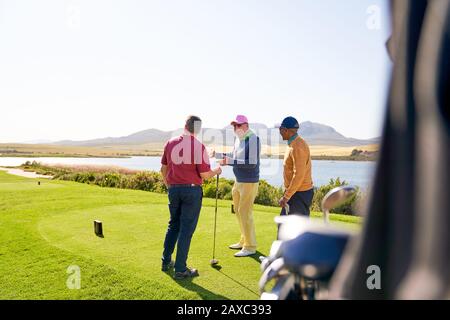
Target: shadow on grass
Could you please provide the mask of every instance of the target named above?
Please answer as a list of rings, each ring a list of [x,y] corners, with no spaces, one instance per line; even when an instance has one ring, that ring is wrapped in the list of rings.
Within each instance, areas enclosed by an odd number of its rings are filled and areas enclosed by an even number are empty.
[[[238,285],[255,295],[255,298],[259,298],[259,293],[253,290],[247,286],[238,281],[222,271],[222,267],[219,265],[217,265],[213,267],[215,269],[224,276],[226,277]],[[266,256],[264,254],[258,251],[253,255],[252,256],[239,258],[240,259],[251,258],[257,262],[259,265],[260,263],[260,259],[258,259],[262,256]]]
[[[175,275],[174,271],[173,271],[166,272],[167,277],[168,276],[179,285],[184,288],[188,290],[196,293],[204,300],[231,300],[225,296],[219,295],[208,290],[203,287],[196,284],[192,282],[194,278],[188,278],[181,280],[176,280],[172,277]],[[216,268],[218,267],[217,265]]]
[[[253,255],[248,257],[251,258],[257,262],[259,264],[261,263],[260,258],[262,255],[263,257],[267,256],[259,251],[255,251],[257,252]]]
[[[188,290],[199,294],[202,299],[207,300],[231,300],[226,297],[212,292],[192,282],[194,278],[189,278],[181,280],[176,280],[173,278],[174,274],[174,271],[169,271],[165,273],[165,274],[182,287]],[[227,278],[246,290],[255,295],[255,299],[259,299],[259,293],[253,290],[247,286],[238,281],[222,271],[222,266],[219,264],[211,266],[211,267]],[[258,251],[254,255],[247,257],[240,258],[240,259],[251,258],[259,264],[261,263],[259,257],[266,256],[262,253]]]
[[[252,293],[256,296],[254,297],[257,298],[259,297],[259,294],[255,291],[245,285],[228,275],[222,271],[221,270],[222,268],[215,267],[215,268],[218,272],[232,281],[243,288]]]

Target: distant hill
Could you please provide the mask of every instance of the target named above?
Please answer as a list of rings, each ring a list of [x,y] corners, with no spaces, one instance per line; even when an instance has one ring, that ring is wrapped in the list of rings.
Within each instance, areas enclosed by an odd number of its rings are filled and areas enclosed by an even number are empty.
[[[300,124],[300,128],[299,133],[307,140],[309,144],[314,145],[321,145],[344,146],[354,146],[361,145],[376,144],[380,142],[380,138],[364,139],[360,139],[345,137],[330,126],[325,125],[307,121]]]
[[[42,139],[37,139],[39,140],[34,140],[24,141],[20,143],[27,144],[50,144],[54,141]]]
[[[171,137],[181,133],[181,129],[173,131],[163,131],[156,129],[147,129],[149,130],[140,131],[124,137],[110,137],[90,140],[78,141],[67,140],[55,142],[56,145],[75,146],[90,146],[94,147],[121,145],[137,145],[163,143]],[[355,146],[373,144],[379,143],[380,139],[378,138],[364,140],[346,137],[339,133],[333,128],[329,126],[317,123],[307,121],[301,123],[299,132],[302,137],[311,145],[348,146]],[[232,144],[233,140],[233,131],[231,126],[220,129],[205,128],[202,132],[203,141],[207,144],[211,143],[222,144],[224,141],[217,141],[217,137],[225,137],[226,146]],[[265,124],[254,123],[249,125],[260,137],[263,144],[269,144],[273,145],[281,142],[278,129],[274,128],[268,128]]]
[[[110,137],[88,140],[77,141],[69,140],[64,140],[53,143],[59,145],[74,146],[101,146],[110,145],[108,146],[117,145],[139,145],[149,143],[159,143],[167,140],[171,136],[171,132],[162,131],[157,129],[150,129],[142,131],[126,136],[122,137]]]

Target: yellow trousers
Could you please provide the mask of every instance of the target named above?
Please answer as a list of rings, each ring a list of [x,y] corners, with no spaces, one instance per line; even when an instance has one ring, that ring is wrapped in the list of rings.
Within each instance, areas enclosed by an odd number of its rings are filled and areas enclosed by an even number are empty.
[[[240,244],[244,249],[251,250],[256,250],[257,243],[256,242],[256,236],[253,218],[253,207],[256,196],[257,196],[259,183],[241,183],[236,181],[233,187],[232,192],[233,202],[236,215],[239,225],[241,233]]]

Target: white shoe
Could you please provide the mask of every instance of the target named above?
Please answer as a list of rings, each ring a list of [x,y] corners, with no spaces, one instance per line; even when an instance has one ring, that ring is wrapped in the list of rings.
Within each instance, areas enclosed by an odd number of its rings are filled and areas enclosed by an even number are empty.
[[[250,256],[255,254],[257,252],[254,250],[250,250],[242,249],[242,250],[238,252],[235,254],[233,255],[236,257],[245,257]]]
[[[233,244],[229,246],[230,249],[239,250],[243,248],[243,246],[239,243],[235,243],[237,244]]]
[[[262,262],[268,257],[262,256],[260,256],[259,258],[260,262]]]

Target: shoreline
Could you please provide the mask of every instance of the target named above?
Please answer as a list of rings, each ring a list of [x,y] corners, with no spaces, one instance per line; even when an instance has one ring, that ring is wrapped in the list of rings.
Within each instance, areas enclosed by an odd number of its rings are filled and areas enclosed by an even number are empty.
[[[52,179],[53,177],[54,176],[48,175],[44,175],[36,173],[38,172],[32,171],[26,171],[22,169],[19,167],[0,167],[0,171],[3,171],[9,174],[27,178],[38,179],[38,178],[43,179]]]
[[[82,158],[80,159],[87,158],[118,158],[116,159],[130,158],[134,156],[135,155],[117,156],[109,156],[103,155],[105,156],[97,155],[90,155],[68,154],[20,154],[14,153],[16,154],[0,154],[0,158],[9,158],[7,157],[16,158]]]
[[[87,159],[94,158],[119,159],[123,159],[135,157],[161,157],[162,153],[160,154],[153,154],[149,155],[143,154],[135,154],[111,156],[88,155],[72,154],[0,154],[0,158],[72,158]],[[367,162],[375,162],[378,160],[372,157],[350,156],[333,156],[323,155],[321,156],[311,156],[311,160],[336,161],[344,161]],[[277,159],[282,160],[285,156],[278,156],[262,155],[260,159]]]

